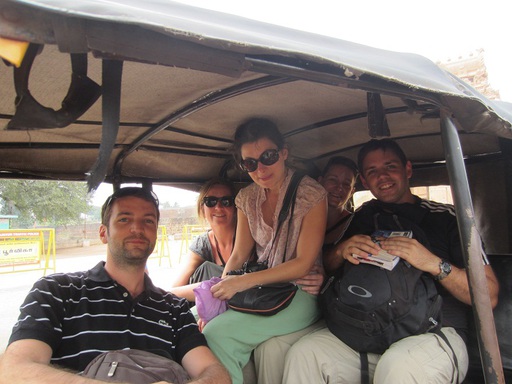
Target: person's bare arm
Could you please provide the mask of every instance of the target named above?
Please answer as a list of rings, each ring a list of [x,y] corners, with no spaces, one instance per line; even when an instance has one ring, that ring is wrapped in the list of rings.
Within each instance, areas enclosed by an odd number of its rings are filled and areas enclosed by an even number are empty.
[[[439,266],[441,258],[431,252],[415,239],[400,237],[396,237],[387,239],[381,242],[383,248],[387,250],[388,252],[405,260],[415,267],[434,276],[438,275],[440,271]],[[440,282],[455,298],[467,304],[471,305],[471,299],[469,289],[469,285],[465,269],[452,265],[452,269],[450,274]],[[493,308],[497,305],[498,300],[499,286],[497,279],[491,266],[485,266],[485,272],[489,290],[489,294]]]
[[[14,341],[7,349],[0,359],[0,384],[46,384],[84,384],[103,383],[99,381],[78,376],[75,372],[68,371],[49,365],[52,352],[50,346],[43,342],[32,339]]]
[[[372,240],[370,236],[364,235],[355,235],[338,244],[323,255],[324,267],[328,273],[334,273],[342,265],[345,260],[354,264],[359,264],[359,261],[352,255],[356,255],[360,257],[366,257],[370,254],[375,254],[379,252],[379,247]]]
[[[320,251],[323,241],[325,230],[327,210],[327,206],[326,199],[323,199],[307,213],[303,219],[297,246],[297,257],[284,263],[262,271],[250,273],[239,276],[230,276],[212,287],[212,292],[215,297],[224,300],[228,300],[236,293],[247,289],[257,285],[281,282],[292,281],[300,278],[310,271]],[[237,243],[238,241],[238,231],[237,233]]]
[[[308,274],[299,279],[295,280],[297,284],[301,285],[302,290],[309,293],[314,295],[318,295],[321,289],[321,287],[325,278],[325,272],[323,267],[319,265],[314,265]]]
[[[194,252],[190,251],[187,256],[186,260],[182,264],[178,273],[176,277],[173,281],[171,286],[172,288],[187,285],[191,276],[195,271],[204,261],[204,260],[201,256]]]
[[[469,289],[469,283],[467,277],[466,270],[452,265],[452,270],[450,274],[440,282],[455,298],[469,305],[472,305]],[[499,284],[492,268],[490,265],[485,265],[484,269],[488,286],[489,294],[492,308],[495,308],[498,302]],[[439,273],[439,268],[437,268],[436,274]]]
[[[193,284],[189,284],[181,286],[174,287],[169,289],[169,293],[170,292],[177,296],[181,298],[184,298],[191,302],[195,302],[195,294],[193,290],[193,289],[197,287],[202,283],[195,283]]]
[[[241,268],[248,259],[254,247],[255,242],[251,234],[247,217],[239,208],[237,211],[237,220],[236,237],[233,251],[224,269],[222,277],[226,276],[227,272]]]
[[[343,264],[344,260],[342,253],[343,242],[338,244],[335,246],[330,247],[322,254],[323,260],[323,264],[325,271],[329,274],[333,273]]]
[[[193,289],[201,283],[192,284],[188,284],[190,278],[195,271],[204,261],[202,257],[194,252],[191,251],[187,256],[187,260],[183,264],[177,276],[173,282],[169,291],[179,297],[185,298],[189,301],[193,302],[195,301],[195,297]]]
[[[231,383],[231,379],[229,373],[213,354],[210,349],[204,346],[200,346],[193,349],[186,353],[182,360],[182,364],[186,371],[188,372],[192,379],[189,383],[204,384],[227,384]]]

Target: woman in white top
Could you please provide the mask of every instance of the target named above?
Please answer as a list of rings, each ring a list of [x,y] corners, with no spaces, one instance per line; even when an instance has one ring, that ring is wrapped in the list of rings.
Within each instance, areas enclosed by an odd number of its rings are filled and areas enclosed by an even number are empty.
[[[314,264],[321,264],[321,250],[326,225],[327,211],[326,192],[319,183],[307,176],[302,179],[297,190],[293,219],[286,219],[276,237],[277,219],[293,171],[287,167],[285,161],[289,155],[282,136],[274,123],[266,119],[251,119],[237,128],[234,140],[234,154],[238,164],[249,174],[254,183],[241,190],[236,198],[237,214],[238,218],[234,250],[225,268],[223,281],[212,287],[213,296],[227,301],[236,293],[261,284],[294,281],[302,277],[314,268]],[[242,368],[248,361],[252,351],[257,345],[271,337],[289,333],[305,328],[316,321],[320,317],[315,296],[299,289],[290,306],[271,317],[240,313],[229,309],[209,322],[203,331],[212,350],[230,372],[233,384],[243,384]],[[259,262],[267,261],[269,269],[237,276],[225,276],[228,271],[239,269],[251,255],[254,248]]]
[[[336,156],[329,159],[318,180],[327,192],[328,209],[327,218],[327,228],[325,234],[323,248],[324,253],[330,249],[339,241],[353,216],[352,212],[347,206],[355,190],[355,185],[358,173],[356,164],[351,160],[342,156]],[[296,332],[272,338],[259,345],[254,351],[254,358],[258,384],[268,384],[281,383],[283,377],[286,354],[292,345],[302,337],[316,330],[325,327],[324,321],[318,321],[310,326]],[[322,279],[318,281],[316,292],[311,288],[310,292],[318,293]],[[315,275],[310,275],[305,278],[311,278]]]

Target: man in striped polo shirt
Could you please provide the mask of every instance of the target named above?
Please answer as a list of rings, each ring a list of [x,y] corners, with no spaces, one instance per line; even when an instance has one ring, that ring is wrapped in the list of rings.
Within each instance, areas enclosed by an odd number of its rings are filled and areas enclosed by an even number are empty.
[[[130,348],[152,351],[163,351],[169,357],[181,364],[196,383],[230,383],[229,374],[208,348],[204,336],[200,333],[186,301],[154,286],[145,272],[146,262],[156,244],[159,214],[157,197],[150,191],[136,187],[121,188],[107,199],[102,208],[102,222],[99,232],[102,242],[108,245],[106,262],[101,262],[89,271],[46,276],[36,282],[20,309],[21,313],[11,335],[8,348],[0,361],[0,383],[86,383],[95,381],[74,374],[83,370],[92,359],[104,351]]]

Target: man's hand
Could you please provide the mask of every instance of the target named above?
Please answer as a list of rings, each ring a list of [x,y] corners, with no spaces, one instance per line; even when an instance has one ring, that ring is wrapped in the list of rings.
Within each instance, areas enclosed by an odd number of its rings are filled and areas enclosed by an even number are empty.
[[[422,271],[427,272],[435,276],[439,273],[439,266],[440,258],[433,254],[424,246],[415,239],[414,238],[400,237],[391,237],[384,240],[380,241],[382,248],[391,254],[397,256],[406,261],[414,267]]]
[[[363,258],[367,258],[369,254],[377,254],[380,249],[379,245],[372,241],[371,237],[366,235],[355,235],[346,240],[338,245],[336,249],[336,255],[340,258],[348,261],[354,264],[358,264],[361,262],[353,255]]]
[[[308,274],[299,279],[296,280],[296,284],[301,285],[303,290],[308,293],[315,295],[319,294],[321,287],[325,278],[325,272],[323,267],[319,265],[314,265]]]

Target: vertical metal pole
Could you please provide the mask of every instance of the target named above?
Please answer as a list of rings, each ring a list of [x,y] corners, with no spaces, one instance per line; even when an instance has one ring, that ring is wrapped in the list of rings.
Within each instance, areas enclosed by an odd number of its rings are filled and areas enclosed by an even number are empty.
[[[481,254],[481,243],[475,222],[473,209],[462,151],[456,128],[449,118],[443,117],[441,123],[441,130],[448,170],[456,212],[468,279],[476,328],[481,360],[483,368],[485,383],[505,383],[503,370],[492,309]]]

